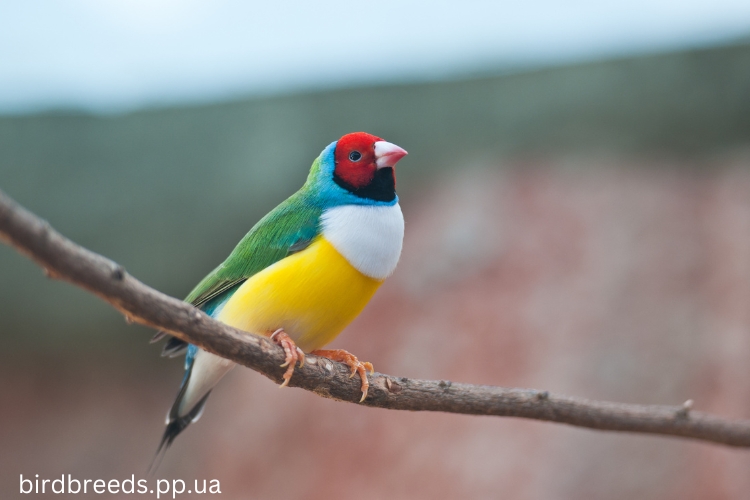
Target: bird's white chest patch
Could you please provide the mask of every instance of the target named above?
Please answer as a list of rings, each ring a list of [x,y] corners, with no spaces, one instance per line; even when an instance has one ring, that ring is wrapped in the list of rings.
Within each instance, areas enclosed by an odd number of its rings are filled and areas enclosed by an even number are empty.
[[[402,249],[404,230],[403,216],[399,204],[391,206],[367,206],[351,205],[341,206],[325,210],[322,216],[322,236],[354,267],[364,275],[381,280],[386,278],[392,274],[398,262]]]

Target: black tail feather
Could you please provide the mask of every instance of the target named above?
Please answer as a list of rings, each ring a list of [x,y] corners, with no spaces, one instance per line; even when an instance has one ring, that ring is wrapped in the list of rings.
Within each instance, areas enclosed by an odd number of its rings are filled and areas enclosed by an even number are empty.
[[[169,418],[170,418],[154,457],[146,472],[150,474],[154,474],[158,468],[166,452],[176,437],[193,422],[199,419],[208,398],[210,391],[192,408],[188,414],[180,417],[176,415],[176,411],[184,391],[184,386],[178,396],[170,412]]]
[[[160,330],[161,331],[157,331],[150,341],[150,343],[155,343],[159,341],[163,338],[168,335],[166,331]]]
[[[150,343],[155,343],[167,337],[167,341],[163,347],[161,354],[162,357],[175,357],[185,352],[189,345],[188,343],[175,337],[173,337],[164,331],[159,331],[151,338]]]
[[[161,356],[170,358],[175,357],[185,352],[189,345],[188,343],[175,337],[170,337],[168,341],[165,344],[162,351]]]

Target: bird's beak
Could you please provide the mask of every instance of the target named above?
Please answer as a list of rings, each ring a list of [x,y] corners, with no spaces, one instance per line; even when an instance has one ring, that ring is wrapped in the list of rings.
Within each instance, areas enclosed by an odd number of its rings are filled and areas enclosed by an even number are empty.
[[[374,148],[376,163],[378,169],[386,167],[394,167],[400,159],[407,155],[407,151],[396,145],[385,141],[379,141],[374,143]]]

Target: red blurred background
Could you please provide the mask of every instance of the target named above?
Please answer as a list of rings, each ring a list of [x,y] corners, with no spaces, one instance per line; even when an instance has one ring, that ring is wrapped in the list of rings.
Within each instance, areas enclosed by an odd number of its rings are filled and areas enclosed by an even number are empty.
[[[687,175],[679,164],[602,162],[585,166],[543,161],[503,165],[502,173],[490,170],[466,171],[443,177],[403,203],[407,226],[404,254],[397,273],[383,287],[361,317],[333,343],[372,361],[380,372],[403,376],[533,388],[588,398],[637,403],[678,404],[691,397],[697,409],[739,419],[750,416],[750,314],[750,156],[741,154],[712,161]],[[747,451],[679,439],[593,431],[517,419],[376,410],[330,401],[297,389],[278,390],[272,382],[246,369],[235,370],[212,395],[203,419],[179,437],[156,477],[220,479],[224,498],[616,498],[669,499],[742,498],[750,488],[750,456]],[[145,468],[160,437],[162,420],[179,380],[177,361],[129,363],[115,351],[98,352],[93,360],[83,347],[75,354],[6,360],[0,369],[4,402],[0,460],[3,491],[12,491],[20,473],[54,478],[65,472],[81,478],[145,477]],[[146,334],[131,331],[129,342],[145,342]]]

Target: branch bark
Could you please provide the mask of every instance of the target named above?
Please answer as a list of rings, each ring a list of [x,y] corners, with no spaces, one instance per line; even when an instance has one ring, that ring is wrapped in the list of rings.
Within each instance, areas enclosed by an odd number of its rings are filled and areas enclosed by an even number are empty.
[[[266,338],[238,330],[214,320],[193,306],[152,289],[131,276],[117,263],[77,245],[52,229],[48,223],[26,210],[0,190],[0,239],[39,264],[48,276],[73,283],[97,295],[123,313],[128,320],[168,331],[175,336],[254,370],[279,383],[284,370],[279,366],[284,360],[283,350]],[[681,406],[639,405],[586,400],[533,390],[474,385],[444,381],[417,380],[377,373],[370,377],[370,392],[362,405],[396,410],[433,411],[478,415],[508,416],[556,422],[593,429],[657,434],[690,438],[737,447],[750,447],[750,420],[731,420],[692,410],[690,401]],[[328,398],[357,404],[361,394],[359,379],[350,379],[346,366],[308,354],[305,367],[296,369],[290,384]]]

